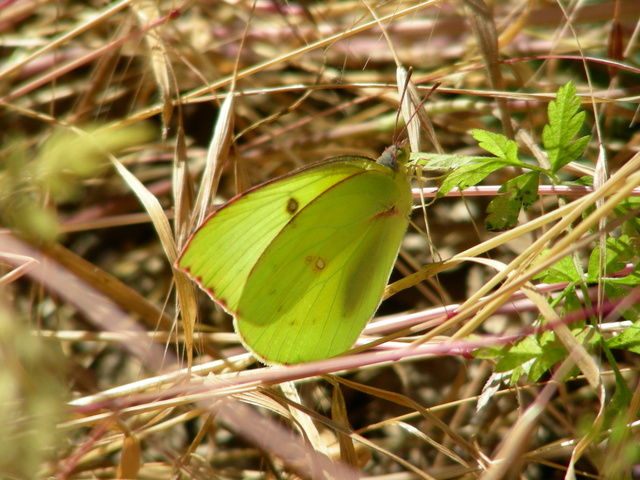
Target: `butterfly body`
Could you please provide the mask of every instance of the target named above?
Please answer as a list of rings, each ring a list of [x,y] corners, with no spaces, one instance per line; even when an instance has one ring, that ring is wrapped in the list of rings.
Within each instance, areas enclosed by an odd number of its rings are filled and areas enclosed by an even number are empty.
[[[236,197],[208,217],[189,241],[177,265],[191,275],[209,295],[234,316],[234,326],[243,342],[258,358],[269,364],[291,364],[327,358],[342,353],[351,347],[379,304],[407,226],[412,204],[411,190],[403,159],[397,162],[396,155],[405,153],[391,146],[377,162],[366,157],[346,156],[306,167],[256,187]]]

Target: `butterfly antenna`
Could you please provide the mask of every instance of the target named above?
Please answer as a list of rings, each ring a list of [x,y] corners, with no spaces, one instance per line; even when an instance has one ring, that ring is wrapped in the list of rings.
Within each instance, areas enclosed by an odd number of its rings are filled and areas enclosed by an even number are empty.
[[[416,107],[413,107],[410,100],[412,98],[410,88],[409,78],[412,71],[411,68],[407,75],[401,95],[400,102],[400,108],[404,110],[406,122],[399,134],[399,137],[408,131],[408,135],[411,145],[411,151],[419,151],[419,141],[418,143],[419,131],[418,126],[413,123],[415,117],[420,115],[420,110],[433,93],[441,85],[440,81],[433,85],[424,98],[420,101]],[[398,75],[400,76],[401,72],[399,70]]]
[[[387,32],[386,28],[382,23],[376,13],[366,1],[362,0],[364,4],[380,27],[383,34],[388,44],[393,57],[397,67],[401,67],[402,64],[390,38]],[[389,18],[389,23],[391,20]]]
[[[396,64],[397,69],[405,72],[399,57],[393,45],[393,43],[387,31],[386,27],[382,23],[372,7],[367,2],[363,0],[363,3],[379,26],[386,40],[392,55]],[[403,89],[401,95],[400,105],[402,105],[403,100],[412,72],[412,68],[409,66],[409,71],[405,80]],[[397,127],[399,120],[401,109],[398,109],[396,113],[396,119],[394,124],[393,139],[393,144],[397,144]]]
[[[403,87],[400,93],[400,107],[397,112],[396,119],[394,126],[393,141],[394,145],[398,143],[398,138],[404,134],[408,129],[413,119],[433,92],[439,87],[440,83],[436,83],[427,94],[425,98],[419,102],[417,108],[412,109],[407,99],[411,98],[411,94],[407,96],[407,91],[411,93],[410,89],[411,85],[410,80],[413,70],[411,66],[406,73],[394,47],[386,28],[382,23],[373,9],[366,1],[362,0],[362,2],[369,11],[381,29],[382,33],[386,39],[397,67],[397,72],[398,84],[402,83]],[[407,107],[405,118],[406,120],[405,125],[397,136],[397,128],[400,114],[405,101],[407,101]],[[418,142],[419,129],[417,128],[413,135],[408,135],[411,145],[411,150],[415,151],[419,151],[419,140]]]
[[[399,103],[399,107],[396,113],[396,119],[394,124],[393,141],[394,145],[398,143],[398,138],[407,130],[407,126],[410,120],[412,119],[415,112],[411,115],[410,119],[405,124],[398,135],[397,128],[399,121],[400,115],[402,112],[402,106],[404,103],[408,89],[410,84],[410,80],[413,73],[413,67],[409,67],[406,73],[404,80]],[[401,66],[398,66],[398,74],[400,74]]]

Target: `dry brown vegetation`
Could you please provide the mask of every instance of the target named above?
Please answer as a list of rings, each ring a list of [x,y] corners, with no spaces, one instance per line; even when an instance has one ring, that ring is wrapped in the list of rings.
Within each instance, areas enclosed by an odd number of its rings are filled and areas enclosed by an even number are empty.
[[[221,2],[4,0],[0,5],[0,251],[3,269],[0,311],[0,470],[1,478],[220,478],[541,479],[564,478],[640,478],[638,419],[637,283],[611,298],[604,276],[622,270],[628,276],[638,263],[638,196],[639,2],[459,1]],[[485,208],[501,186],[518,172],[504,168],[487,177],[482,195],[454,195],[432,201],[437,179],[424,179],[426,212],[417,208],[392,278],[398,291],[379,308],[389,325],[370,336],[391,335],[385,348],[304,365],[265,368],[239,345],[229,317],[172,265],[202,213],[254,185],[328,156],[353,154],[376,157],[394,138],[399,100],[396,71],[410,66],[417,101],[439,83],[413,121],[422,128],[421,152],[474,155],[484,154],[469,132],[476,127],[517,139],[523,160],[533,163],[545,156],[538,151],[550,101],[560,86],[574,82],[587,117],[581,133],[592,138],[583,156],[562,170],[563,180],[592,177],[594,188],[576,187],[568,197],[543,188],[533,208],[520,214],[518,227],[501,234],[484,229]],[[569,265],[590,266],[590,282],[534,277],[535,259],[559,273]],[[622,236],[629,239],[626,258],[593,254],[594,246]],[[504,348],[527,335],[536,340],[533,357]],[[625,330],[627,342],[616,349],[605,341]],[[576,290],[559,305],[552,297]],[[480,346],[491,347],[478,358],[471,355]]]

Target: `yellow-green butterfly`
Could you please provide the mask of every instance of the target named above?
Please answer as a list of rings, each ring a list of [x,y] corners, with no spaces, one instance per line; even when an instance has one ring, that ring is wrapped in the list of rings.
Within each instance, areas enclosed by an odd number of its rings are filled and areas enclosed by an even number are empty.
[[[292,364],[323,359],[343,353],[352,346],[379,305],[406,230],[412,206],[411,186],[406,171],[406,151],[392,145],[376,160],[360,156],[343,156],[308,166],[253,188],[231,200],[209,216],[189,240],[178,261],[178,266],[185,271],[216,301],[234,316],[234,326],[244,345],[266,364]]]

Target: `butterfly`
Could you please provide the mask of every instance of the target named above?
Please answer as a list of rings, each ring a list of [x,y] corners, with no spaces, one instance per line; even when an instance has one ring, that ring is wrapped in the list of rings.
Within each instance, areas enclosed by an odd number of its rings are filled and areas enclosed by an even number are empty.
[[[407,152],[395,144],[387,148],[377,160],[362,156],[342,156],[307,166],[257,186],[237,196],[210,215],[189,239],[177,262],[178,267],[184,271],[234,318],[234,327],[245,347],[265,364],[292,364],[324,359],[343,353],[351,348],[379,305],[408,224],[413,201],[406,165]]]

